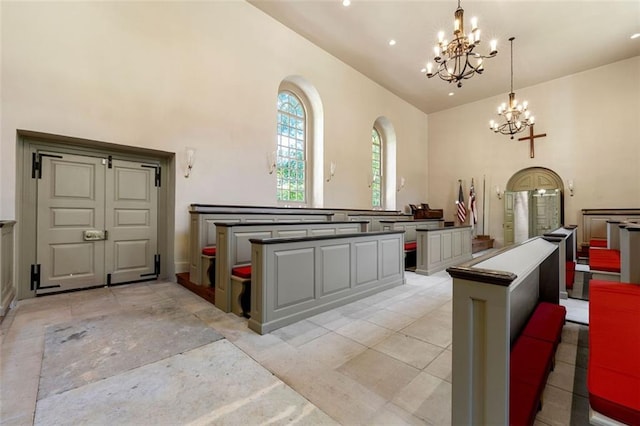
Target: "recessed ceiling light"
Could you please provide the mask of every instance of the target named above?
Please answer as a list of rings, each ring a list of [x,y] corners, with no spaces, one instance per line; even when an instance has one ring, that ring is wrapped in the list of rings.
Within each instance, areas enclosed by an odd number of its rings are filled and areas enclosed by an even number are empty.
[[[350,0],[343,0],[342,2],[343,6],[347,7],[350,6],[351,2]]]
[[[389,40],[389,45],[392,46],[396,45],[396,41],[394,39],[390,39],[392,40]]]
[[[450,96],[454,96],[454,92],[449,92],[448,96],[449,95]]]
[[[632,39],[635,39],[640,37],[640,33],[636,33],[632,35],[631,36],[630,38]]]
[[[422,73],[424,73],[428,70],[426,68],[422,68],[420,71]]]

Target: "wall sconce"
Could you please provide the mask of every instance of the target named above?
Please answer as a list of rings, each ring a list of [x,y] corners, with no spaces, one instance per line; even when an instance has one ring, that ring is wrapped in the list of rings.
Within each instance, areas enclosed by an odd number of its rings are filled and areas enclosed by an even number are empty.
[[[406,181],[407,180],[403,177],[400,178],[400,183],[397,189],[397,193],[398,192],[404,188]]]
[[[276,168],[276,153],[277,152],[273,151],[267,153],[267,161],[268,173],[272,175]]]
[[[336,167],[336,163],[332,161],[330,163],[329,177],[326,180],[326,182],[330,182],[331,180],[334,176]]]
[[[498,198],[499,199],[501,200],[503,196],[504,192],[503,190],[502,192],[499,186],[496,186],[496,194]]]
[[[186,168],[184,176],[185,178],[189,178],[195,159],[195,149],[193,148],[186,148],[185,152],[186,158]]]
[[[573,180],[569,180],[568,183],[569,192],[571,197],[575,196],[574,195],[574,182]]]

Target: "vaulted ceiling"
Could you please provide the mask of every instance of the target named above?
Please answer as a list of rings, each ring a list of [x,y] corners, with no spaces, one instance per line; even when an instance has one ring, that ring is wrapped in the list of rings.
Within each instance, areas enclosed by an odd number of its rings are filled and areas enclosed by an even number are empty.
[[[631,40],[631,34],[640,33],[640,0],[527,1],[513,0],[482,1],[476,0],[462,0],[461,5],[465,12],[465,26],[469,28],[471,16],[478,18],[482,41],[477,50],[488,54],[489,39],[497,39],[499,52],[495,58],[485,60],[483,74],[464,81],[461,89],[436,77],[429,79],[420,70],[432,59],[438,31],[443,30],[447,39],[452,39],[453,15],[457,5],[456,0],[351,0],[351,6],[345,7],[340,0],[249,0],[253,5],[376,82],[426,113],[430,113],[497,95],[509,93],[510,63],[509,37],[514,37],[514,90],[583,71],[628,58],[640,55],[640,37]],[[393,47],[388,44],[391,38],[397,42]]]

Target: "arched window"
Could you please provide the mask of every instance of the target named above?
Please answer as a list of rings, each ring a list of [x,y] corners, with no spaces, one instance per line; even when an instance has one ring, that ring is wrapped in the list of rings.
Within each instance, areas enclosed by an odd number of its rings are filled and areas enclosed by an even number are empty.
[[[383,175],[383,143],[380,134],[375,127],[372,130],[372,150],[371,171],[372,183],[371,181],[372,199],[372,208],[383,208],[383,197],[384,191],[382,175]]]
[[[278,95],[276,170],[277,176],[277,200],[282,202],[306,204],[307,200],[307,178],[309,168],[307,164],[307,119],[304,106],[300,98],[290,91],[284,89]]]

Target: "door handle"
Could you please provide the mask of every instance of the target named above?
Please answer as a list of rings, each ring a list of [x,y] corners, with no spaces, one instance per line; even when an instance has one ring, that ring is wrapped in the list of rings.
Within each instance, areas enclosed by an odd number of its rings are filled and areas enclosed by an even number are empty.
[[[105,230],[86,230],[84,231],[83,232],[83,240],[88,241],[95,241],[106,240],[108,236],[108,232]]]

